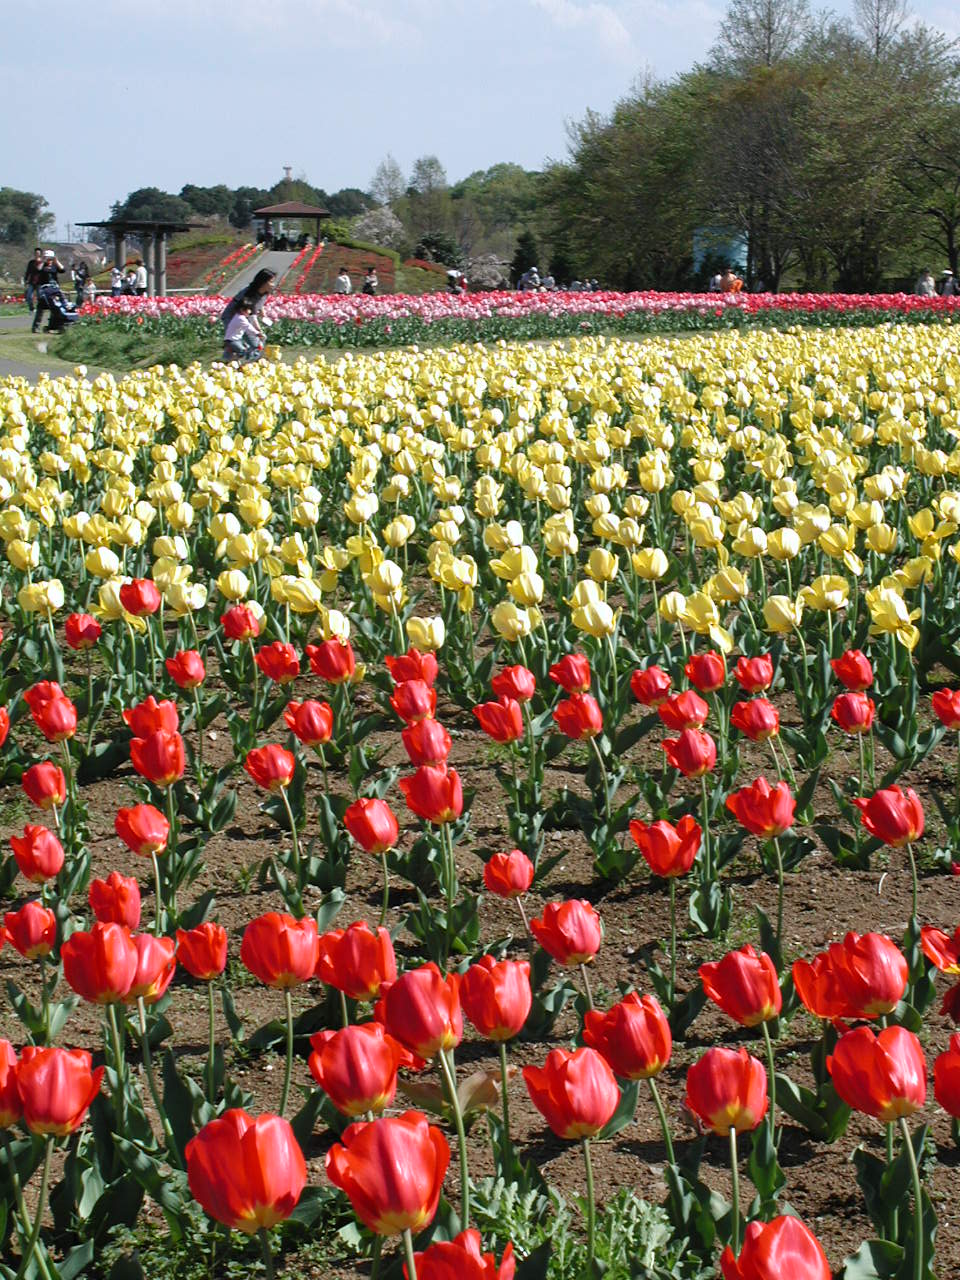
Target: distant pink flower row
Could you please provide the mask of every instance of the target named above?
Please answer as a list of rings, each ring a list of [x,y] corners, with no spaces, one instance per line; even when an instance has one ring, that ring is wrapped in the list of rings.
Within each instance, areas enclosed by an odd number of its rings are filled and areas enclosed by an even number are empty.
[[[917,311],[960,312],[960,298],[927,297],[908,294],[739,294],[607,291],[587,293],[499,291],[455,295],[439,292],[420,295],[274,295],[266,301],[265,314],[268,319],[343,324],[414,318],[427,322],[449,319],[522,318],[531,316],[592,315],[620,316],[640,312],[717,312],[732,309],[751,314],[773,310],[803,313],[869,311],[907,313]],[[86,314],[201,317],[217,318],[229,299],[219,296],[191,295],[160,298],[122,296],[100,298],[82,308]]]

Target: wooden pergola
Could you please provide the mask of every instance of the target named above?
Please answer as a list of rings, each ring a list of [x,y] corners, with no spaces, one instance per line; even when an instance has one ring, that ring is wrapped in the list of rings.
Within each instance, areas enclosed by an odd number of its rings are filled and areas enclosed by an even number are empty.
[[[316,244],[320,241],[320,226],[322,221],[330,217],[329,211],[319,206],[314,206],[296,201],[287,201],[253,210],[254,217],[261,219],[265,222],[269,219],[291,219],[303,221],[314,221],[316,225]]]
[[[143,241],[143,260],[148,272],[148,296],[166,296],[166,242],[170,235],[204,228],[207,224],[159,220],[129,219],[118,218],[105,221],[78,223],[83,227],[112,231],[114,243],[114,261],[122,270],[126,263],[128,236],[135,235]]]

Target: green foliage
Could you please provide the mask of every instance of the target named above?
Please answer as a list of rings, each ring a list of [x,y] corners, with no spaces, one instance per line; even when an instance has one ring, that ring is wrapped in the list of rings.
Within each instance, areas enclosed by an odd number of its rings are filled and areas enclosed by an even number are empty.
[[[5,186],[0,188],[0,242],[29,246],[35,241],[40,240],[53,225],[54,215],[48,211],[46,199],[40,195]]]

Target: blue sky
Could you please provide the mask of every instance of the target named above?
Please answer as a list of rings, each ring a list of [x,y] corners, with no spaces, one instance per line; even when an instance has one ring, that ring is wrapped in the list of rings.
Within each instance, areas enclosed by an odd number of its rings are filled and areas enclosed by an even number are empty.
[[[348,185],[366,187],[379,160],[390,151],[407,173],[418,155],[436,153],[452,180],[504,159],[535,168],[566,153],[566,123],[591,108],[604,112],[642,75],[668,76],[703,58],[712,43],[726,0],[162,0],[157,6],[127,0],[47,1],[42,5],[0,0],[3,39],[0,68],[7,106],[0,121],[0,183],[43,193],[55,213],[60,236],[67,222],[107,217],[110,202],[145,184],[177,192],[184,183],[271,186],[286,164],[329,191]],[[916,18],[960,36],[960,15],[954,0],[915,0]],[[831,7],[847,13],[850,0],[839,0]]]

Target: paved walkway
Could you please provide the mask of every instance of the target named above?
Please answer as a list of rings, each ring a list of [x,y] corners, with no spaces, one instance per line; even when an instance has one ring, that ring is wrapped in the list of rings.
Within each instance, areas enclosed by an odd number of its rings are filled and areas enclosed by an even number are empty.
[[[255,256],[252,262],[220,287],[219,291],[225,296],[234,296],[249,283],[260,270],[265,269],[275,272],[277,289],[279,287],[298,255],[298,252],[267,251]]]
[[[37,350],[34,358],[33,353],[26,355],[19,348],[13,358],[5,358],[4,353],[4,343],[3,338],[5,334],[29,335],[32,324],[32,314],[25,312],[11,315],[0,315],[0,377],[24,377],[35,383],[42,372],[49,372],[51,376],[57,377],[72,373],[73,366],[67,362],[55,358]],[[36,338],[38,344],[43,343],[45,336],[39,331]]]

